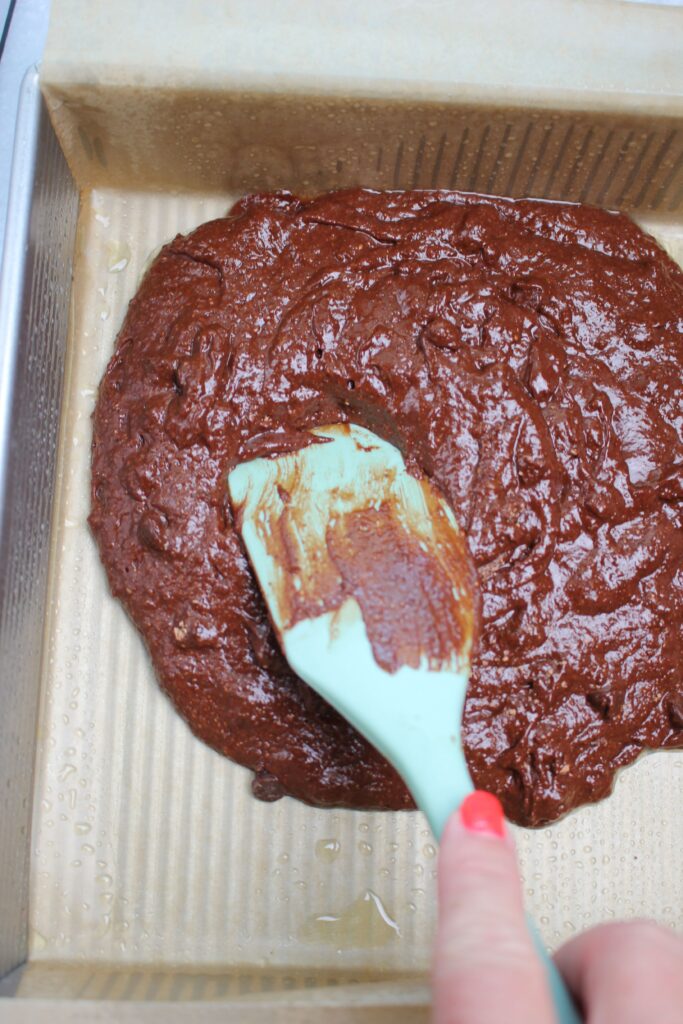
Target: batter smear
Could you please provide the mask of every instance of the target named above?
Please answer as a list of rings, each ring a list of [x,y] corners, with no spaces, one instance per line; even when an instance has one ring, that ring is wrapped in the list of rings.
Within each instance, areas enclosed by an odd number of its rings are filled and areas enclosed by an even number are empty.
[[[299,446],[308,427],[353,420],[395,444],[446,495],[467,535],[481,590],[481,633],[465,711],[465,739],[475,783],[499,794],[511,819],[536,826],[608,793],[615,772],[645,749],[683,745],[683,272],[627,217],[581,206],[491,198],[453,192],[378,192],[355,189],[305,201],[285,193],[248,196],[226,218],[206,224],[162,249],[133,299],[102,385],[94,418],[91,523],[114,594],[122,600],[147,642],[161,685],[199,738],[255,771],[254,793],[266,800],[288,793],[315,804],[371,808],[409,808],[411,801],[395,771],[344,721],[292,674],[282,658],[231,518],[225,475],[238,460]]]

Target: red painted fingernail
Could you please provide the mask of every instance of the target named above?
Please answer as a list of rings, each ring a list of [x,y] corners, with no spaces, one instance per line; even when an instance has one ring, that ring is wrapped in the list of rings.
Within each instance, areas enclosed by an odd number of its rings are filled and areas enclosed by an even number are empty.
[[[499,800],[494,795],[484,791],[475,791],[466,797],[460,808],[460,816],[462,824],[468,831],[495,836],[501,838],[505,837],[505,825],[502,807]]]

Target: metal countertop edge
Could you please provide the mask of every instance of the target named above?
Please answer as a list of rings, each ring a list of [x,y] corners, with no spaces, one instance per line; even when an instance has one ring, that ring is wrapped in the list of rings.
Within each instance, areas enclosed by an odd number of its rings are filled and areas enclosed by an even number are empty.
[[[22,82],[15,130],[3,255],[0,273],[0,538],[4,527],[4,495],[8,468],[11,427],[12,398],[21,325],[20,320],[22,284],[24,278],[28,253],[29,231],[38,137],[41,99],[37,67],[33,66],[26,73]]]

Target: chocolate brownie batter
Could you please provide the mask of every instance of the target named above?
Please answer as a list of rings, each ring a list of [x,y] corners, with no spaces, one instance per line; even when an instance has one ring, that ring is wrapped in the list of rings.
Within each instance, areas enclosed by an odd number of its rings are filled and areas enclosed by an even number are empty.
[[[133,299],[100,391],[94,422],[91,522],[111,584],[145,638],[162,685],[199,738],[255,771],[254,792],[266,800],[288,793],[316,804],[372,808],[409,808],[411,800],[391,766],[287,669],[230,516],[225,474],[240,459],[298,446],[309,426],[351,420],[395,443],[445,493],[467,535],[482,594],[481,632],[465,713],[465,738],[475,783],[499,794],[511,819],[536,826],[608,793],[616,769],[633,761],[643,749],[683,745],[683,275],[661,249],[626,217],[580,206],[499,199],[449,192],[377,192],[357,190],[304,201],[288,194],[256,195],[239,201],[228,218],[208,223],[162,249]]]

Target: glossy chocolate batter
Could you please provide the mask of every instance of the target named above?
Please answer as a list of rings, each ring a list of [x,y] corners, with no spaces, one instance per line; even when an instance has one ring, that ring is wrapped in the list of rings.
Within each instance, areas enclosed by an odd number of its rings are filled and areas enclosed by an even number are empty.
[[[239,459],[299,445],[301,429],[350,419],[386,437],[442,489],[466,531],[481,589],[483,625],[464,718],[469,758],[476,783],[499,794],[511,819],[534,826],[607,794],[615,771],[647,748],[683,745],[683,274],[654,242],[625,217],[581,206],[487,198],[451,192],[377,192],[357,190],[304,201],[288,194],[256,195],[240,201],[228,218],[208,223],[162,249],[132,301],[101,388],[94,421],[91,522],[114,594],[122,599],[146,640],[163,687],[199,738],[255,771],[254,793],[266,800],[288,793],[317,804],[372,808],[407,808],[412,802],[392,768],[284,664],[232,522],[225,481],[228,469]]]

